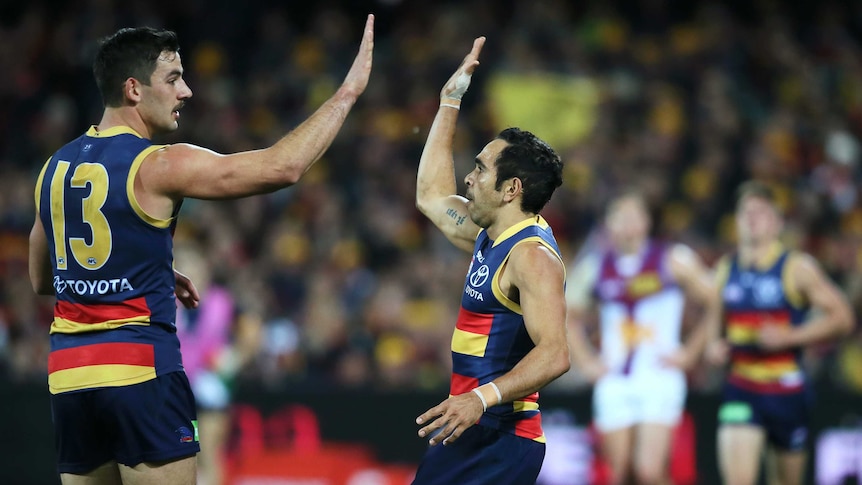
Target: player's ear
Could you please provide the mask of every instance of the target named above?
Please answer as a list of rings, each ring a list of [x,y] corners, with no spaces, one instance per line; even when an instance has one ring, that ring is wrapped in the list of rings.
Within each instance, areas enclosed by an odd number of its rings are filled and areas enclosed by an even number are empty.
[[[523,188],[522,181],[518,177],[514,177],[506,181],[503,186],[504,198],[507,202],[512,200],[516,198],[522,192]]]
[[[124,97],[127,100],[131,102],[131,104],[136,104],[140,102],[142,97],[142,83],[135,78],[129,77],[124,83],[123,87]]]

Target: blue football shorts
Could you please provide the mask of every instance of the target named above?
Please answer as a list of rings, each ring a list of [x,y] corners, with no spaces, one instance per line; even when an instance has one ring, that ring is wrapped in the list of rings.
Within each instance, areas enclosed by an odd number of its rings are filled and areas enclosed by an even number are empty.
[[[725,383],[723,401],[719,411],[719,424],[723,426],[744,424],[756,426],[764,429],[768,443],[776,448],[787,451],[797,451],[805,448],[808,438],[810,413],[812,405],[812,397],[809,389],[804,389],[800,392],[785,394],[769,394],[752,392],[729,383]]]
[[[535,483],[542,466],[545,453],[545,444],[480,425],[474,425],[469,428],[455,441],[445,446],[441,443],[429,448],[426,452],[417,470],[413,485],[493,485],[522,485]]]
[[[109,387],[51,395],[52,414],[55,430],[55,444],[58,456],[58,469],[60,473],[84,474],[112,460],[124,465],[133,466],[146,462],[170,461],[194,455],[200,451],[195,403],[189,382],[184,372],[172,372],[142,383],[119,387]]]

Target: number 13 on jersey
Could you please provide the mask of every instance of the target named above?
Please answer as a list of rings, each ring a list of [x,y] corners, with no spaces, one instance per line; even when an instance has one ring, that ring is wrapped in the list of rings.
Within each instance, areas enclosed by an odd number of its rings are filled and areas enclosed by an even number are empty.
[[[102,210],[107,199],[109,180],[107,169],[99,163],[83,163],[76,167],[69,182],[69,188],[80,189],[89,188],[89,193],[81,199],[81,220],[90,230],[91,241],[89,245],[86,238],[67,235],[67,226],[76,227],[75,222],[66,220],[75,216],[65,211],[67,195],[84,191],[68,191],[66,185],[66,177],[71,164],[67,161],[59,161],[52,178],[50,188],[50,205],[57,270],[65,270],[68,266],[66,240],[76,262],[83,268],[90,270],[98,270],[107,262],[112,250],[112,239],[110,226]]]

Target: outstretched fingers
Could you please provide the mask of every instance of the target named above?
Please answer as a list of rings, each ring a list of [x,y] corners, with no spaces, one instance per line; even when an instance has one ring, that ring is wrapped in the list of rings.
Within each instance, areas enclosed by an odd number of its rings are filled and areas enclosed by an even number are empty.
[[[342,86],[356,96],[359,96],[364,91],[367,86],[372,66],[374,39],[374,14],[369,14],[367,18],[359,50]]]
[[[469,52],[462,63],[461,70],[467,74],[471,75],[479,64],[479,56],[486,39],[483,35],[475,39],[470,54]]]

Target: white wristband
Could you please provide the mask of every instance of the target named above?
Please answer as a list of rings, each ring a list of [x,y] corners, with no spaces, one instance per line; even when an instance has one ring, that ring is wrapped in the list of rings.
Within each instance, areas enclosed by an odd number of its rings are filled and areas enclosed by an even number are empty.
[[[496,384],[492,381],[488,383],[494,390],[498,398],[497,404],[503,403],[502,402],[502,396],[500,391]]]
[[[488,408],[487,402],[482,393],[478,388],[475,388],[471,390],[480,398],[483,408],[483,412],[487,411],[487,406]]]
[[[447,103],[442,103],[441,102],[440,107],[448,107],[453,108],[457,110],[460,110],[460,106],[458,105]]]

